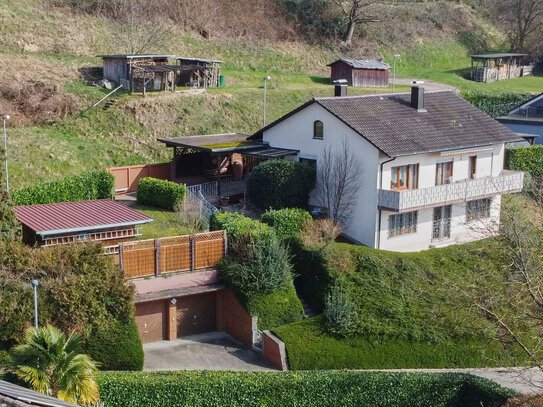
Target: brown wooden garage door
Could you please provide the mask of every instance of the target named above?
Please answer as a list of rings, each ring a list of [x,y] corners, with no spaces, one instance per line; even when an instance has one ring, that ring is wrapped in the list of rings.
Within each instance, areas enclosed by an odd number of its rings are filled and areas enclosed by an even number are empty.
[[[178,337],[197,334],[216,330],[216,292],[211,293],[201,294],[178,298],[177,307],[177,323]]]
[[[156,301],[136,304],[136,320],[141,338],[144,343],[166,339],[167,320],[166,307],[166,301],[162,300]]]

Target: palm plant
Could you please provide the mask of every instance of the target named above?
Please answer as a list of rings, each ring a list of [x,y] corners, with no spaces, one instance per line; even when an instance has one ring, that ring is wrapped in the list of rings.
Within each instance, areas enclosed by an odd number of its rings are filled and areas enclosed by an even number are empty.
[[[58,329],[49,325],[41,328],[30,328],[25,332],[24,341],[20,344],[13,347],[10,352],[11,360],[8,368],[19,378],[30,385],[33,390],[56,397],[64,401],[88,405],[96,403],[99,399],[98,388],[96,377],[98,371],[97,366],[88,355],[79,353],[81,346],[81,336],[77,333],[71,334],[68,338]]]

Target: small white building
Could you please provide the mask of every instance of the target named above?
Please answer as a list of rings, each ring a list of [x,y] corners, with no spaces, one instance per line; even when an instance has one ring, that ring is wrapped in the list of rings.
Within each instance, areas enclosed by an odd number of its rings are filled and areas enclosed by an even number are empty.
[[[521,191],[523,186],[523,173],[503,170],[505,143],[520,140],[517,135],[451,91],[425,92],[421,84],[414,84],[411,94],[325,97],[313,99],[257,132],[251,137],[269,143],[270,147],[299,150],[298,159],[307,161],[316,166],[319,177],[319,162],[327,145],[334,149],[347,144],[349,150],[355,153],[361,174],[360,185],[351,220],[343,226],[344,235],[356,243],[380,249],[405,252],[422,250],[475,240],[489,236],[499,226],[501,195]],[[313,191],[309,203],[314,209],[326,212],[327,208],[319,208],[318,191]],[[345,90],[337,89],[336,94],[345,94]]]

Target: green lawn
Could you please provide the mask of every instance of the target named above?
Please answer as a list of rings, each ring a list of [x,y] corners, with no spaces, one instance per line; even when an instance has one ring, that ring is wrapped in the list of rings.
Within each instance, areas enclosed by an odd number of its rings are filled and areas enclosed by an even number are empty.
[[[148,239],[173,236],[185,235],[198,232],[198,230],[194,223],[192,223],[185,218],[182,213],[138,204],[131,207],[153,218],[155,220],[151,223],[142,225],[141,231],[143,235],[138,238],[141,239]]]

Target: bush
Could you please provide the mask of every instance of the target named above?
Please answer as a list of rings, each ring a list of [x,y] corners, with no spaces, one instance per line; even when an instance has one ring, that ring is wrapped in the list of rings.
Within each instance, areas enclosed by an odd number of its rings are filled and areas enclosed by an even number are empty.
[[[74,331],[81,332],[84,338],[89,338],[92,332],[101,329],[111,332],[118,329],[117,335],[125,334],[124,342],[120,343],[101,342],[102,348],[97,358],[103,361],[121,359],[121,346],[127,349],[127,354],[134,352],[135,348],[142,346],[138,334],[128,332],[134,324],[133,317],[134,288],[126,283],[123,271],[115,265],[110,257],[104,256],[102,246],[94,244],[79,244],[54,246],[36,250],[17,242],[0,242],[0,349],[8,349],[14,344],[22,339],[25,329],[33,323],[34,309],[32,290],[29,281],[35,278],[39,280],[38,301],[40,325],[53,324],[67,334]],[[127,321],[124,329],[116,325],[116,321]],[[98,334],[94,343],[99,343],[102,333]]]
[[[341,282],[337,282],[326,296],[324,311],[325,325],[331,334],[346,337],[354,335],[357,331],[359,317],[356,310],[355,305],[351,299],[346,287]]]
[[[309,194],[315,185],[315,171],[307,165],[297,162],[285,160],[269,160],[261,163],[254,168],[249,175],[247,187],[248,197],[254,204],[263,209],[275,209],[299,207],[300,208],[307,208]]]
[[[235,252],[236,245],[245,245],[250,240],[254,238],[263,239],[270,238],[274,233],[273,229],[269,226],[263,223],[245,216],[239,213],[223,212],[212,215],[210,222],[210,230],[226,230],[230,246]]]
[[[493,94],[482,91],[464,91],[460,94],[463,98],[492,117],[497,117],[505,115],[508,111],[532,98],[531,94],[526,94],[507,92]]]
[[[274,228],[278,236],[282,239],[291,238],[298,234],[302,229],[306,223],[312,220],[310,213],[305,210],[298,208],[284,208],[286,209],[274,210],[269,210],[264,213],[261,218],[262,222],[271,226]]]
[[[103,370],[143,370],[144,354],[138,328],[134,319],[131,318],[127,321],[114,320],[104,325],[95,326],[88,337],[85,347],[85,351],[90,355],[92,359],[99,363],[99,368]]]
[[[483,338],[472,338],[462,337],[444,340],[437,343],[426,341],[415,341],[402,338],[371,335],[356,335],[345,338],[330,334],[325,326],[324,315],[319,315],[294,323],[271,329],[286,345],[289,367],[294,370],[337,369],[389,369],[434,368],[462,368],[516,366],[519,361],[511,352],[496,341],[489,341]],[[525,358],[521,363],[530,362]]]
[[[250,293],[271,293],[278,290],[282,290],[292,279],[292,266],[290,262],[290,255],[288,249],[277,237],[273,236],[270,238],[252,238],[242,255],[238,249],[237,261],[231,258],[226,258],[220,261],[217,265],[221,278],[231,287],[236,291],[247,295]]]
[[[537,177],[543,176],[543,145],[535,145],[537,146],[523,147],[514,147],[506,149],[506,168],[512,170],[523,171]]]
[[[170,181],[147,177],[139,180],[137,192],[137,199],[140,204],[153,206],[170,210],[174,210],[184,199],[186,191],[184,185]]]
[[[68,177],[50,182],[40,183],[33,186],[13,191],[12,196],[13,203],[16,205],[27,205],[88,200],[112,198],[114,186],[114,176],[105,171],[90,171],[77,176]]]
[[[174,372],[148,372],[144,373],[112,372],[103,372],[99,374],[100,397],[107,407],[168,407],[172,406],[209,407],[230,406],[247,407],[251,406],[314,407],[342,406],[347,407],[373,406],[390,407],[480,407],[498,407],[516,393],[488,380],[464,374],[356,372],[241,372],[184,371]]]

